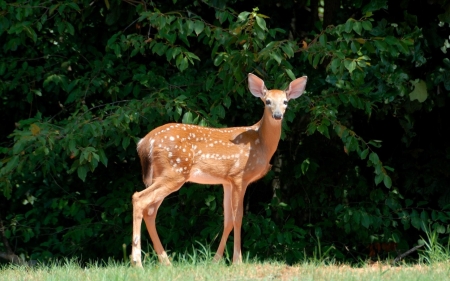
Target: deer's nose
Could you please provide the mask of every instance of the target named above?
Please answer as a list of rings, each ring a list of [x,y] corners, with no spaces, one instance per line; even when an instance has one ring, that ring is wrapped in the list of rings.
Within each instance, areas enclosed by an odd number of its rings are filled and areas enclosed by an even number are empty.
[[[277,112],[273,113],[273,118],[277,120],[281,120],[283,116],[281,113],[275,113]]]

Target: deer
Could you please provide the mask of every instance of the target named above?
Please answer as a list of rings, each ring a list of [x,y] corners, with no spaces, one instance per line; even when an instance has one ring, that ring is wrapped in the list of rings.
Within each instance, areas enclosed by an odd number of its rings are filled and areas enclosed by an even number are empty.
[[[137,143],[137,150],[142,168],[142,178],[146,188],[139,192],[135,192],[132,197],[133,217],[131,264],[137,267],[142,267],[141,254],[141,226],[144,221],[160,263],[164,265],[170,265],[171,263],[158,235],[155,222],[158,209],[168,195],[180,189],[185,182],[192,182],[201,184],[222,185],[224,193],[223,200],[224,224],[222,236],[213,261],[221,261],[229,234],[233,230],[234,235],[233,254],[233,264],[242,263],[241,242],[241,228],[242,224],[244,195],[249,184],[263,177],[271,168],[270,161],[277,148],[281,134],[282,120],[289,100],[298,98],[303,94],[307,80],[307,76],[300,77],[291,82],[286,90],[268,90],[263,80],[253,74],[248,73],[248,86],[252,95],[261,99],[265,105],[262,119],[254,125],[245,127],[211,128],[187,124],[171,123],[158,127],[151,131]]]

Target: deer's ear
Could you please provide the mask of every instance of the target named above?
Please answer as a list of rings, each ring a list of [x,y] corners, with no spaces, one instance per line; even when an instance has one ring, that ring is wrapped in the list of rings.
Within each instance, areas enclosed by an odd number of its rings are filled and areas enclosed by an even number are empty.
[[[301,96],[303,93],[304,92],[307,80],[307,76],[303,76],[303,77],[298,78],[290,83],[289,87],[286,91],[288,100],[289,99],[295,99]]]
[[[250,92],[256,97],[260,97],[260,98],[264,97],[267,91],[267,89],[265,86],[264,81],[255,75],[250,73],[248,75],[248,84]]]

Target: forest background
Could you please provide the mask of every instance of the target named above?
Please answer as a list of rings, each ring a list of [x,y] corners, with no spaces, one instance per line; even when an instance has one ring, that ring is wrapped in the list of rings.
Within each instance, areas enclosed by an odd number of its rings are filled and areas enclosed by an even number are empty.
[[[358,261],[407,251],[428,233],[434,233],[446,243],[450,232],[450,143],[445,139],[448,135],[450,86],[450,1],[324,0],[250,1],[237,0],[167,1],[121,0],[0,1],[0,96],[1,100],[0,155],[0,256],[6,261],[18,257],[43,261],[54,258],[75,257],[82,259],[121,259],[123,243],[130,252],[131,232],[131,194],[144,188],[136,149],[136,142],[153,128],[168,122],[181,122],[217,127],[251,125],[262,117],[262,105],[247,90],[246,74],[253,73],[264,79],[268,88],[284,88],[296,77],[308,75],[307,91],[301,98],[291,101],[284,119],[282,139],[272,160],[273,168],[264,179],[250,185],[246,194],[243,227],[243,250],[251,257],[282,260],[292,264],[312,256],[326,255],[340,261]],[[170,254],[189,252],[200,244],[216,249],[223,225],[222,187],[188,184],[184,188],[168,197],[161,206],[157,219],[158,231]],[[148,234],[142,233],[144,249],[152,251]]]

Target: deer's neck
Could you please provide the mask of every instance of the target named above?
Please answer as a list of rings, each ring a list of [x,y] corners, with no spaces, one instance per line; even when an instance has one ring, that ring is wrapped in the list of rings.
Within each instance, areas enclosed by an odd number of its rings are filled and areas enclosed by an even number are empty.
[[[270,110],[266,108],[263,116],[259,123],[259,128],[258,132],[259,136],[267,161],[270,161],[270,159],[276,151],[281,135],[281,130],[282,120],[275,120],[271,115]]]

